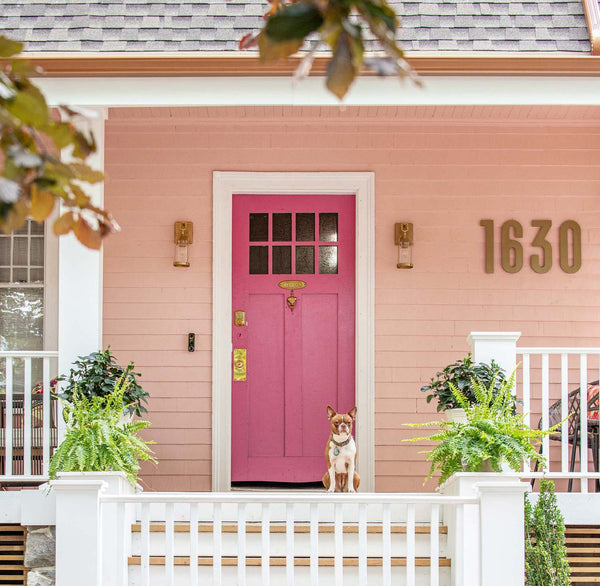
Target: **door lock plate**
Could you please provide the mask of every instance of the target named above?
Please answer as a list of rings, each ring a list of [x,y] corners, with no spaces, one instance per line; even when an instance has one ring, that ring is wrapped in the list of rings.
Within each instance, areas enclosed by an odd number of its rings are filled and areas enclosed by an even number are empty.
[[[238,381],[246,381],[246,349],[234,349],[233,354],[233,380],[237,382]]]
[[[237,326],[246,326],[245,313],[245,311],[238,310],[234,312],[234,325]]]

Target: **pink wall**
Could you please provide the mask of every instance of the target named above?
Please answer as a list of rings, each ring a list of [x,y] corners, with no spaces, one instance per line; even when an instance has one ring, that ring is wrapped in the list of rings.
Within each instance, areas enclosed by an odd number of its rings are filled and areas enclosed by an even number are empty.
[[[376,482],[377,491],[423,491],[422,482],[428,468],[418,446],[401,442],[414,433],[401,428],[404,422],[429,420],[434,412],[419,389],[435,371],[467,353],[466,337],[471,330],[521,330],[524,345],[600,345],[600,109],[531,107],[363,108],[253,108],[111,109],[106,129],[106,204],[123,227],[123,233],[109,238],[105,246],[104,307],[104,339],[123,361],[134,360],[150,397],[151,437],[161,466],[145,468],[144,481],[150,490],[210,490],[211,463],[211,304],[212,172],[216,170],[247,171],[374,171],[376,184]],[[493,275],[483,273],[483,218],[519,220],[525,228],[525,244],[534,237],[531,219],[553,219],[554,267],[545,275],[534,274],[527,264],[519,274],[505,274],[498,265]],[[566,275],[558,265],[557,226],[568,218],[580,222],[583,233],[583,268],[575,275]],[[189,270],[172,267],[172,224],[177,219],[193,220],[195,233]],[[397,270],[392,226],[399,221],[413,221],[415,228],[414,270]],[[186,352],[186,335],[196,332],[197,353]]]

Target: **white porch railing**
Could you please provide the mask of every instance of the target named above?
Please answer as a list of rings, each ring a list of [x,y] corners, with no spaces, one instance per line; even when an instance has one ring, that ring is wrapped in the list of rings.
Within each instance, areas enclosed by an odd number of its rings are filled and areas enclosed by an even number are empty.
[[[516,393],[527,423],[534,428],[547,429],[560,422],[558,429],[552,434],[543,438],[541,449],[547,459],[543,472],[557,481],[557,490],[572,489],[574,481],[578,482],[580,492],[587,493],[593,481],[596,491],[600,490],[600,453],[597,388],[600,377],[600,348],[579,347],[517,347],[519,332],[478,332],[469,336],[475,361],[489,363],[493,358],[509,373],[517,364]],[[533,478],[540,476],[527,467],[524,472]]]
[[[40,351],[0,351],[0,483],[46,480],[52,450],[58,444],[58,410],[57,399],[51,396],[51,380],[56,373],[57,368],[58,352]]]

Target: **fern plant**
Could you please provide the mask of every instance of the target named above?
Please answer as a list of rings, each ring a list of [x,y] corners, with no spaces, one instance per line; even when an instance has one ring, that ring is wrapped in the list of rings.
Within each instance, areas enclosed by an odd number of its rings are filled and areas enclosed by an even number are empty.
[[[138,436],[138,432],[150,425],[148,421],[137,421],[121,424],[120,419],[123,412],[123,398],[127,390],[128,382],[122,378],[116,383],[111,393],[102,397],[96,396],[86,397],[76,388],[71,403],[65,405],[67,424],[67,431],[64,439],[51,458],[49,469],[49,478],[54,479],[59,471],[124,471],[130,483],[135,485],[140,467],[139,460],[156,462],[149,445],[154,442],[146,442]]]
[[[438,470],[441,474],[439,481],[440,486],[454,473],[462,471],[478,472],[487,466],[500,473],[505,462],[516,472],[520,471],[524,461],[531,460],[543,464],[544,458],[535,448],[543,436],[553,432],[560,424],[546,431],[534,430],[524,423],[523,416],[517,412],[515,399],[511,391],[514,384],[514,373],[499,386],[493,378],[488,388],[479,380],[473,379],[471,387],[476,400],[473,404],[454,384],[450,383],[451,391],[458,406],[464,409],[466,414],[466,422],[446,421],[406,424],[412,427],[435,427],[440,429],[429,436],[407,439],[412,442],[427,440],[438,442],[437,446],[427,452],[427,460],[431,462],[431,468],[425,481],[429,480]]]
[[[553,482],[543,479],[540,484],[539,498],[535,506],[531,505],[527,495],[525,495],[525,560],[526,586],[570,586],[570,569],[567,558],[567,552],[565,544],[565,529],[564,520],[557,503]]]

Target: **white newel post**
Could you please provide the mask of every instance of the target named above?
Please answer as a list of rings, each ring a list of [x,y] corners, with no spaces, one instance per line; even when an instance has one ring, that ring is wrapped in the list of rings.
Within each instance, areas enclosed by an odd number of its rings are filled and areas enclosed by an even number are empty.
[[[529,484],[516,481],[493,483],[482,483],[477,486],[480,496],[481,518],[481,586],[522,586],[525,580],[524,565],[524,494],[530,490]]]
[[[74,479],[52,481],[51,486],[56,495],[56,583],[62,586],[102,586],[102,531],[100,493],[108,486],[101,480]]]
[[[521,335],[521,332],[471,332],[467,339],[468,343],[470,344],[474,362],[483,362],[489,364],[493,359],[506,372],[507,376],[511,374],[516,366],[516,344]]]

